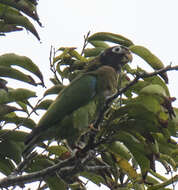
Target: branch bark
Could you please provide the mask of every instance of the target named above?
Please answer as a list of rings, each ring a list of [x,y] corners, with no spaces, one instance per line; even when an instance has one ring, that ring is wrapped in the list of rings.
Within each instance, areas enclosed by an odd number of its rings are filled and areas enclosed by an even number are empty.
[[[94,128],[98,128],[99,123],[102,121],[104,114],[109,107],[110,103],[116,98],[121,95],[125,92],[132,86],[137,83],[139,79],[144,78],[146,78],[158,75],[159,74],[169,71],[176,70],[177,72],[178,68],[178,64],[177,66],[173,66],[169,65],[168,66],[162,69],[158,70],[154,71],[156,72],[146,73],[147,72],[142,73],[138,73],[134,79],[134,80],[130,82],[127,86],[121,89],[118,89],[118,92],[113,96],[108,99],[107,100],[103,109],[100,113],[99,117],[98,118],[94,124]]]
[[[92,154],[92,155],[88,153],[84,158],[80,159],[76,157],[76,155],[73,156],[68,159],[58,163],[54,165],[37,172],[32,172],[32,173],[19,176],[14,175],[10,175],[0,180],[0,188],[4,188],[17,185],[20,185],[36,181],[42,180],[46,177],[53,175],[57,172],[57,173],[62,179],[67,181],[71,179],[72,177],[73,176],[80,172],[84,170],[85,167],[87,162],[96,156]]]

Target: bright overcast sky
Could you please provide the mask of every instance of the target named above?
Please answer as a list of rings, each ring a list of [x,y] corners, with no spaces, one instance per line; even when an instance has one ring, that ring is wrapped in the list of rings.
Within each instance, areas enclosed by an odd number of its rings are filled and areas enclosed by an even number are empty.
[[[41,70],[46,74],[45,70],[48,70],[49,66],[49,60],[48,62],[50,47],[52,45],[57,48],[61,46],[68,46],[81,47],[83,43],[83,37],[90,29],[91,33],[105,31],[121,34],[132,40],[136,44],[142,45],[147,47],[154,53],[167,65],[171,62],[175,65],[178,64],[177,43],[178,45],[178,10],[177,12],[178,4],[177,0],[121,0],[60,0],[62,1],[54,0],[40,0],[38,8],[39,15],[44,26],[42,29],[36,25],[37,29],[40,34],[42,43],[40,43],[29,33],[28,35],[26,31],[8,34],[7,37],[1,37],[1,43],[0,54],[8,52],[14,52],[23,55],[29,56],[36,64],[40,65]],[[176,92],[176,88],[178,88],[178,84],[175,84],[175,80],[178,80],[178,76],[176,72],[169,72],[170,82],[170,88],[172,95],[177,96],[178,98],[178,92]],[[143,61],[140,60],[134,63],[137,65],[144,65]],[[48,82],[48,77],[46,77],[46,82]]]
[[[83,37],[90,29],[91,33],[98,32],[111,32],[121,34],[130,39],[136,44],[142,45],[148,48],[162,60],[165,65],[168,65],[171,61],[173,65],[178,65],[178,4],[178,0],[108,0],[39,0],[38,12],[44,27],[42,29],[36,25],[38,31],[41,37],[41,43],[38,42],[32,34],[25,32],[27,31],[8,34],[7,37],[1,37],[1,43],[0,54],[11,52],[17,53],[17,54],[29,56],[35,63],[39,65],[43,73],[47,75],[47,70],[49,70],[49,56],[50,46],[52,45],[57,48],[61,46],[69,46],[81,48],[83,43]],[[178,73],[174,72],[169,72],[170,89],[172,96],[176,96],[178,99]],[[144,65],[144,61],[138,60],[140,61],[133,63],[137,65]],[[48,76],[47,76],[44,82],[47,82]]]

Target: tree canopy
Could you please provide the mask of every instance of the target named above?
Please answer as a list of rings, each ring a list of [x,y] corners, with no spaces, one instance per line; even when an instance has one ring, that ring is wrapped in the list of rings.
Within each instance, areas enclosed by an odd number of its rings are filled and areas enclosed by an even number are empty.
[[[165,67],[161,60],[147,48],[136,44],[126,37],[108,32],[100,32],[92,34],[89,32],[85,37],[83,47],[80,52],[75,47],[67,47],[51,48],[49,68],[53,74],[53,78],[47,79],[52,82],[53,87],[48,89],[44,89],[44,96],[40,101],[36,94],[39,85],[44,87],[44,75],[37,64],[33,63],[30,58],[11,53],[0,55],[0,113],[1,125],[0,136],[1,140],[0,145],[0,172],[6,176],[0,180],[0,188],[19,187],[23,188],[26,183],[37,181],[40,184],[35,189],[44,189],[48,188],[52,190],[59,189],[86,189],[83,177],[99,186],[103,184],[110,189],[133,190],[147,189],[150,190],[170,190],[175,188],[174,184],[178,179],[178,175],[175,175],[170,179],[165,178],[161,173],[157,172],[157,163],[161,164],[167,173],[176,172],[178,164],[178,146],[176,140],[178,136],[178,108],[172,106],[172,102],[177,99],[170,93],[167,85],[169,81],[166,72],[173,70],[177,70],[178,66],[170,66]],[[127,47],[134,56],[140,57],[143,64],[139,63],[137,68],[132,68],[132,63],[124,65],[118,81],[118,90],[115,95],[107,99],[98,116],[94,118],[92,123],[86,123],[89,121],[83,119],[82,113],[88,108],[84,107],[74,119],[70,120],[65,119],[59,124],[63,127],[53,139],[47,134],[42,141],[38,143],[37,151],[24,157],[23,158],[22,153],[25,147],[24,142],[29,129],[34,129],[37,124],[32,116],[32,112],[38,114],[38,110],[47,110],[53,100],[50,95],[57,95],[61,90],[65,88],[65,78],[70,82],[90,67],[95,67],[92,62],[100,53],[111,45],[117,45],[118,44]],[[38,15],[36,11],[37,1],[27,0],[0,0],[0,35],[4,35],[9,32],[14,32],[22,30],[24,28],[28,30],[39,40],[41,40],[33,24],[27,17],[31,17],[35,21],[41,26]],[[8,78],[21,81],[36,87],[36,92],[28,88],[15,88],[8,85]],[[86,130],[83,134],[75,134],[75,131],[70,130],[70,126],[81,126],[84,122],[95,130]],[[84,143],[81,147],[70,146],[70,143],[74,135],[77,135],[77,144]],[[144,68],[144,64],[148,65],[153,69],[153,72],[147,72]],[[18,68],[22,68],[30,73],[26,75],[22,70]],[[93,104],[90,104],[90,110],[94,109]],[[172,187],[166,187],[172,183]],[[13,68],[14,65],[19,67]],[[36,104],[34,104],[36,98]]]

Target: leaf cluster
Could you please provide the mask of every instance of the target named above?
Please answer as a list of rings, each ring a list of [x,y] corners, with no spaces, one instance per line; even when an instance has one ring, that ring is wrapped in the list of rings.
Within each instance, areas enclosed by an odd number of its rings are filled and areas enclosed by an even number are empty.
[[[35,21],[41,26],[37,12],[36,8],[37,4],[37,1],[35,0],[34,1],[28,0],[0,0],[0,35],[5,35],[5,33],[17,31],[21,31],[24,28],[29,31],[39,40],[40,40],[40,38],[37,31],[32,23],[28,18],[29,17],[33,19]]]
[[[162,72],[148,77],[149,74],[142,68],[142,64],[138,63],[139,67],[133,69],[131,64],[124,66],[122,72],[119,76],[118,89],[121,95],[111,99],[107,102],[106,109],[102,110],[99,118],[94,118],[93,123],[88,123],[88,125],[94,124],[98,130],[90,130],[78,137],[77,142],[85,145],[81,149],[72,159],[68,168],[64,168],[40,179],[45,182],[41,189],[48,187],[53,190],[58,189],[85,189],[85,185],[80,177],[81,176],[91,181],[99,186],[103,184],[112,189],[130,190],[149,189],[158,189],[167,190],[166,186],[173,182],[157,173],[155,162],[159,162],[165,169],[168,173],[177,170],[178,160],[178,147],[176,141],[178,129],[178,109],[173,107],[172,102],[176,99],[171,96],[167,85],[168,81],[166,73]],[[74,147],[69,147],[70,141],[75,134],[70,129],[71,121],[66,124],[64,120],[64,126],[69,125],[69,131],[61,131],[60,136],[54,140],[46,136],[47,143],[40,143],[37,145],[44,149],[44,154],[35,154],[35,157],[22,159],[22,152],[24,148],[24,139],[28,133],[18,129],[22,126],[28,129],[33,129],[36,124],[29,111],[31,107],[33,113],[40,109],[46,110],[53,101],[52,99],[45,99],[38,104],[34,109],[30,104],[29,99],[36,96],[36,93],[30,90],[21,88],[15,89],[8,87],[5,79],[0,78],[0,115],[1,125],[0,136],[1,140],[0,147],[0,170],[5,176],[20,174],[25,171],[29,173],[42,171],[56,165],[60,162],[62,166],[66,164],[73,154]],[[52,49],[51,54],[50,68],[54,75],[51,80],[54,86],[44,92],[44,97],[54,94],[58,94],[65,87],[64,80],[70,82],[81,73],[99,67],[101,63],[96,63],[96,59],[102,51],[108,47],[110,43],[123,45],[129,48],[131,52],[142,59],[143,63],[150,65],[153,69],[158,71],[165,67],[160,59],[143,46],[135,45],[132,41],[121,35],[104,32],[85,36],[83,48],[81,52],[72,47],[60,47],[57,51]],[[0,31],[3,35],[7,32],[22,30],[19,26],[27,29],[39,39],[38,34],[32,24],[25,15],[29,16],[40,24],[38,16],[36,12],[36,1],[22,0],[0,0]],[[0,56],[0,77],[11,78],[17,80],[36,86],[40,84],[44,86],[43,76],[37,65],[35,64],[27,57],[14,54],[6,54]],[[24,69],[31,73],[39,79],[40,83],[37,83],[32,77],[13,67],[14,65]],[[132,80],[138,76],[144,76],[143,73],[147,73],[147,77],[141,77],[134,83],[130,85]],[[78,161],[84,159],[92,152],[92,156],[84,161],[85,165]],[[15,124],[16,128],[5,128],[9,125]],[[26,118],[17,113],[22,112],[27,114]],[[80,125],[80,116],[77,121],[72,121]],[[20,180],[13,184],[21,184],[23,180]],[[53,141],[56,141],[58,145],[54,145]],[[62,141],[66,138],[68,142]]]
[[[118,90],[123,91],[120,96],[110,101],[107,109],[102,112],[98,125],[99,129],[90,140],[90,131],[80,137],[80,142],[85,142],[86,146],[81,152],[85,153],[89,150],[94,150],[97,156],[88,163],[88,167],[96,167],[96,170],[79,172],[77,176],[82,176],[88,179],[98,185],[104,184],[111,189],[143,189],[147,188],[150,189],[161,182],[166,182],[166,178],[157,173],[156,161],[162,165],[167,173],[177,170],[177,160],[178,162],[177,151],[178,147],[176,141],[178,128],[177,121],[178,113],[177,108],[173,108],[172,103],[176,98],[171,97],[167,84],[168,80],[166,72],[149,76],[149,75],[141,66],[142,64],[138,63],[139,67],[133,69],[131,64],[124,67],[118,83]],[[55,77],[51,79],[54,86],[46,91],[43,95],[57,94],[65,87],[63,82],[67,79],[70,82],[81,73],[85,72],[94,67],[95,61],[101,52],[109,46],[109,42],[126,46],[135,54],[141,58],[145,64],[149,65],[155,70],[159,70],[165,67],[160,59],[143,46],[136,45],[130,40],[120,35],[116,34],[102,32],[85,36],[84,48],[80,54],[74,47],[63,47],[51,52],[51,61],[50,65]],[[52,161],[50,155],[56,156],[52,163],[55,163],[55,159],[65,159],[71,156],[70,149],[61,141],[64,136],[69,142],[72,137],[70,132],[62,136],[58,140],[59,145],[54,146],[49,144],[46,149],[48,160]],[[72,189],[76,186],[84,189],[84,185],[76,175],[70,181]],[[39,104],[38,109],[47,109],[53,100],[47,99]],[[133,79],[143,73],[148,74],[147,77],[138,78],[140,79],[128,88],[127,87]],[[58,182],[52,183],[46,181],[49,186],[54,189]],[[101,168],[106,165],[107,167],[103,169],[97,169],[97,167]],[[80,124],[81,117],[78,121],[73,121]],[[61,179],[58,179],[59,183],[61,183]],[[166,189],[163,184],[162,189]],[[98,120],[96,117],[94,123]]]

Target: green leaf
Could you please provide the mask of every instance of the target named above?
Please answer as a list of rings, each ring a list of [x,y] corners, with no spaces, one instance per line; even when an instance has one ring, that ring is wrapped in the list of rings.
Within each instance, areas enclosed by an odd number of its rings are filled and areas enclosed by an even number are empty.
[[[0,170],[3,174],[7,176],[11,174],[12,171],[14,171],[15,167],[11,160],[10,160],[7,158],[1,158],[0,156]]]
[[[20,11],[21,11],[32,18],[37,21],[40,26],[41,26],[41,22],[40,24],[39,19],[37,12],[36,11],[36,7],[31,1],[27,0],[21,0],[17,2],[18,1],[12,0],[0,0],[0,3],[8,5],[19,10]]]
[[[50,105],[52,104],[53,100],[49,99],[47,99],[41,102],[40,103],[40,104],[35,107],[35,110],[39,109],[46,110],[47,110]]]
[[[134,183],[133,188],[134,186],[134,190],[145,190],[144,184],[136,183]]]
[[[160,80],[162,79],[158,76],[154,76],[152,77],[144,78],[144,81],[149,82],[149,83],[159,85],[163,88],[164,88],[165,92],[168,97],[170,97],[170,95],[168,87],[163,80]]]
[[[109,45],[106,43],[102,41],[98,41],[94,40],[95,41],[90,41],[90,45],[91,44],[95,47],[108,48],[109,48]]]
[[[25,170],[28,172],[34,172],[39,171],[45,168],[52,166],[54,163],[52,160],[48,159],[48,157],[43,155],[39,155],[37,156],[32,160],[34,161],[29,164],[27,169]]]
[[[133,45],[129,47],[130,51],[134,53],[139,56],[147,62],[153,69],[158,70],[164,68],[164,65],[161,60],[152,53],[146,48],[142,46],[137,45]],[[164,79],[167,84],[168,82],[168,78],[166,73],[161,73],[160,76]]]
[[[16,54],[12,53],[7,53],[9,54],[4,54],[0,56],[0,66],[6,67],[5,66],[9,67],[13,65],[21,67],[29,71],[35,75],[40,79],[42,84],[44,85],[43,76],[39,69],[37,65],[33,63],[31,59],[25,56],[20,56]]]
[[[0,33],[4,33],[16,31],[22,31],[23,29],[16,26],[17,25],[12,24],[8,24],[3,21],[0,21]]]
[[[127,160],[131,160],[130,159],[132,156],[130,152],[126,146],[122,143],[118,141],[116,141],[110,144],[106,144],[105,146],[109,152],[111,152],[118,155],[123,158]]]
[[[28,104],[23,101],[16,101],[16,102],[22,109],[22,110],[28,114],[29,114],[27,107]]]
[[[60,157],[60,155],[61,157],[63,153],[64,155],[66,152],[70,152],[69,151],[65,146],[59,145],[57,146],[51,146],[46,149],[48,150],[50,154],[54,154]]]
[[[21,142],[9,141],[2,141],[0,144],[0,153],[1,151],[0,155],[5,158],[6,158],[6,157],[11,159],[17,163],[19,163],[21,161],[21,157],[22,151],[24,147],[23,145],[25,144]]]
[[[146,48],[142,46],[137,45],[133,45],[129,47],[130,51],[131,51],[136,54],[142,58],[153,68],[159,70],[157,69],[161,69],[164,68],[164,64],[162,63],[160,59],[153,54]]]
[[[20,142],[24,142],[25,139],[28,134],[28,133],[21,131],[4,129],[2,130],[0,130],[0,137],[4,139],[3,140],[8,141],[12,140],[10,141]]]
[[[173,167],[174,171],[177,171],[176,163],[172,157],[166,154],[160,154],[160,160],[165,160],[167,162]]]
[[[122,130],[126,131],[139,132],[143,134],[146,132],[156,132],[160,131],[160,124],[158,120],[158,114],[159,114],[161,110],[161,106],[160,105],[156,99],[150,96],[141,96],[130,100],[130,101],[127,105],[120,108],[113,113],[111,119],[112,122],[111,125],[114,130],[118,130],[118,131]],[[122,118],[127,116],[127,119],[122,119]]]
[[[116,162],[115,155],[113,153],[109,152],[105,152],[107,151],[101,153],[102,162],[103,161],[108,164],[111,168],[111,174],[112,172],[111,176],[112,174],[117,182],[119,176],[118,167]]]
[[[91,172],[89,172],[83,171],[85,172],[81,172],[80,175],[81,176],[86,177],[84,178],[88,179],[94,183],[99,186],[101,185],[101,183],[105,184],[105,182],[102,176],[100,175],[95,174]]]
[[[141,94],[152,95],[156,95],[160,97],[167,97],[165,90],[162,86],[156,84],[153,84],[149,85],[143,88],[140,92]]]
[[[62,190],[66,190],[67,188],[67,184],[60,178],[58,177],[60,176],[56,176],[54,177],[49,177],[45,180],[47,183],[50,189],[51,190],[60,190],[58,189]]]
[[[15,111],[20,111],[18,110],[23,111],[13,106],[5,105],[0,105],[0,117],[7,114]]]
[[[0,66],[0,76],[2,77],[6,77],[14,79],[28,83],[32,85],[37,86],[37,85],[32,77],[28,75],[25,75],[24,73],[17,70],[13,68],[8,67]]]
[[[0,118],[2,120],[0,121],[5,121],[7,123],[12,123],[17,125],[26,127],[30,129],[33,129],[36,125],[36,123],[31,119],[24,117],[19,117],[14,113],[13,112],[11,113],[6,115]]]
[[[65,86],[61,84],[56,84],[58,85],[55,85],[47,90],[45,91],[44,96],[50,95],[53,94],[58,94]]]
[[[106,49],[102,47],[97,47],[95,48],[88,48],[84,50],[84,53],[85,57],[93,57],[97,56],[104,50]]]
[[[134,180],[138,177],[138,175],[136,171],[126,159],[120,157],[119,155],[115,154],[116,161],[119,166],[123,171],[127,173],[130,178]]]
[[[146,153],[147,151],[142,143],[143,142],[140,142],[132,135],[126,132],[122,131],[119,132],[119,133],[115,135],[115,138],[120,141],[124,143],[125,145],[130,151],[141,168],[142,174],[143,175],[145,175],[150,168],[150,162],[148,158],[146,157]]]
[[[112,42],[114,43],[123,45],[128,47],[129,46],[133,45],[133,42],[132,41],[128,39],[123,36],[120,35],[107,32],[100,32],[96,33],[90,36],[88,39],[89,43],[91,40],[93,43],[94,39],[96,41],[105,41]]]
[[[33,91],[21,88],[17,88],[19,89],[14,89],[10,90],[7,92],[3,91],[5,90],[0,90],[0,104],[3,104],[13,102],[26,100],[32,97],[36,97],[35,92],[33,92]]]
[[[17,10],[8,6],[1,4],[0,5],[0,19],[2,19],[8,24],[14,24],[18,26],[21,26],[25,28],[31,32],[39,41],[40,39],[40,38],[35,28],[31,22]]]

